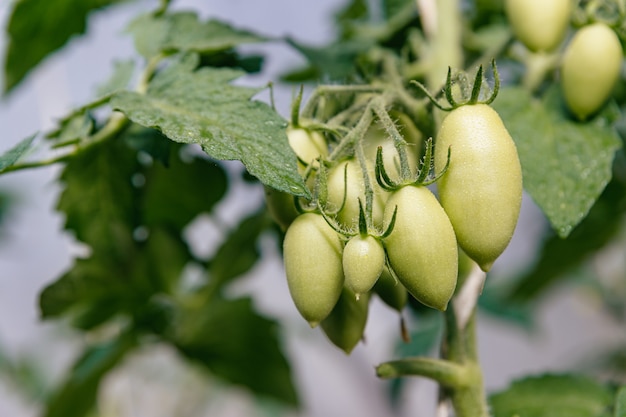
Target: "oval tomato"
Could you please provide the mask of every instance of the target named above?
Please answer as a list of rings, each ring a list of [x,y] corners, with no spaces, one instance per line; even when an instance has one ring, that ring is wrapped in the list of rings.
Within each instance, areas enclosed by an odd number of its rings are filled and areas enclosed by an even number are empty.
[[[342,243],[339,236],[326,222],[320,214],[306,213],[296,218],[286,232],[283,247],[284,263],[290,294],[300,314],[314,327],[330,314],[342,291],[344,280],[342,265]]]
[[[404,308],[408,300],[408,295],[407,291],[401,283],[399,282],[392,276],[387,267],[385,267],[373,288],[373,290],[381,299],[386,304],[399,312]]]
[[[361,167],[356,159],[349,159],[340,163],[328,171],[328,199],[329,207],[337,209],[344,203],[342,208],[337,214],[337,220],[346,228],[352,230],[357,230],[359,218],[359,197],[365,209],[365,189]],[[384,206],[388,193],[384,190],[375,182],[373,174],[369,171],[369,179],[374,191],[373,210],[373,221],[375,225],[380,225],[382,221]],[[346,181],[346,172],[347,174],[347,184]],[[344,191],[345,193],[345,203],[344,200]]]
[[[324,137],[320,132],[312,131],[302,128],[293,128],[291,127],[287,129],[287,135],[290,147],[294,150],[298,158],[298,167],[300,172],[303,173],[307,165],[320,156],[328,156],[328,148],[327,143]]]
[[[507,16],[516,37],[530,50],[536,52],[549,52],[555,50],[563,40],[568,28],[572,7],[572,0],[506,0],[505,7]]]
[[[486,104],[463,105],[451,111],[442,122],[435,148],[435,169],[440,172],[446,164],[449,147],[451,153],[448,169],[438,182],[438,188],[441,204],[450,218],[459,244],[466,254],[476,261],[484,271],[488,271],[494,262],[509,244],[518,220],[522,197],[522,172],[515,144],[497,113]]]
[[[381,242],[372,236],[364,236],[356,235],[351,238],[344,247],[342,262],[345,278],[345,284],[357,297],[370,291],[380,276],[385,264],[385,252]]]
[[[389,223],[397,206],[395,226],[389,236],[385,238],[384,242],[391,267],[404,287],[419,301],[427,306],[444,311],[456,287],[458,272],[458,250],[454,231],[445,212],[433,194],[426,187],[406,186],[392,193],[385,208],[385,225]]]
[[[561,66],[561,74],[563,91],[565,100],[571,112],[582,121],[599,109],[609,97],[619,77],[623,58],[622,48],[619,39],[613,30],[604,24],[598,23],[581,28],[574,36],[565,51]]]
[[[367,321],[369,302],[369,297],[367,294],[357,300],[355,294],[345,287],[341,296],[330,314],[321,323],[322,330],[333,344],[349,354],[363,337],[363,335]]]

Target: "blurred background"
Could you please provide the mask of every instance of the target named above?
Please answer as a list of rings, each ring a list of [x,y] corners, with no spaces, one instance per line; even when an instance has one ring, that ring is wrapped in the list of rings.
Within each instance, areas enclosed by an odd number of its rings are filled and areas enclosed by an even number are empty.
[[[55,180],[61,170],[55,166],[0,176],[0,416],[27,417],[40,414],[39,396],[62,378],[85,339],[61,321],[40,322],[37,304],[39,292],[71,265],[71,259],[82,250],[62,230],[63,219],[53,211],[60,191]],[[263,246],[264,260],[233,291],[252,295],[260,310],[281,323],[281,332],[303,402],[302,412],[282,415],[321,417],[356,415],[363,417],[434,415],[436,385],[423,379],[407,380],[396,410],[388,402],[389,382],[376,379],[374,366],[397,355],[396,345],[400,342],[397,315],[376,300],[370,312],[365,341],[348,356],[330,344],[319,329],[311,330],[298,314],[289,297],[279,254],[273,241]],[[525,374],[581,368],[603,351],[626,345],[624,325],[608,316],[598,296],[573,280],[546,290],[533,306],[534,327],[524,326],[483,314],[479,316],[479,348],[488,391],[504,389],[512,380]],[[0,153],[30,134],[50,130],[67,111],[92,99],[97,84],[109,76],[113,60],[135,57],[131,38],[123,32],[131,18],[156,6],[154,1],[135,1],[90,15],[87,35],[71,40],[66,48],[46,59],[17,89],[0,100]],[[245,391],[227,386],[181,360],[173,351],[156,346],[133,354],[106,379],[100,394],[101,416],[239,416],[274,415],[278,412],[272,404],[257,400]],[[210,1],[175,0],[172,8],[197,10],[202,18],[217,17],[240,27],[274,37],[288,36],[309,44],[324,44],[335,37],[331,17],[344,3],[339,0],[265,0],[216,0]],[[537,245],[543,238],[547,221],[529,198],[525,198],[517,231],[509,248],[494,267],[487,280],[497,281],[535,261]],[[246,77],[243,82],[260,87],[289,69],[304,64],[303,58],[285,43],[278,42],[245,47],[250,51],[268,54],[262,73]],[[251,199],[262,200],[262,190],[242,183],[218,208],[218,217],[229,223],[244,215]],[[623,244],[608,248],[593,262],[602,274],[623,274],[626,269],[626,251]],[[0,54],[3,58],[7,44],[5,32],[12,2],[0,0]],[[278,109],[287,116],[294,87],[277,84],[275,93]],[[191,237],[215,233],[215,225],[205,219],[198,219],[190,230]],[[227,164],[234,173],[242,169],[238,163]],[[258,98],[268,100],[266,92]]]

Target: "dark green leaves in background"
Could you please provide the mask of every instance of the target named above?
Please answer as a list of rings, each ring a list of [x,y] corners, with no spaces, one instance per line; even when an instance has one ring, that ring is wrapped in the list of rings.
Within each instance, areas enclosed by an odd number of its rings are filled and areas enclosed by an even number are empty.
[[[566,278],[594,254],[611,242],[618,234],[626,211],[626,184],[615,177],[607,186],[586,217],[565,240],[554,234],[550,234],[541,245],[539,249],[539,256],[535,264],[531,266],[517,277],[508,297],[510,301],[524,302],[532,300],[558,280]]]
[[[256,313],[250,299],[244,298],[236,300],[217,300],[208,304],[195,306],[180,310],[172,327],[171,340],[185,355],[205,365],[211,372],[237,384],[243,384],[258,393],[281,399],[288,404],[296,405],[298,401],[291,379],[288,363],[278,348],[276,323],[262,317]]]
[[[224,298],[222,288],[229,282],[252,268],[259,258],[258,240],[270,224],[264,212],[254,213],[231,231],[227,230],[213,260],[195,259],[185,239],[185,228],[200,214],[210,214],[226,194],[229,179],[219,163],[171,141],[155,130],[131,125],[120,137],[94,144],[69,160],[61,176],[64,188],[57,207],[66,217],[65,228],[89,248],[88,255],[75,260],[73,267],[42,291],[40,303],[43,318],[69,317],[75,327],[89,331],[110,322],[125,323],[125,333],[131,335],[152,334],[154,340],[175,345],[182,354],[205,366],[213,375],[247,387],[257,394],[266,395],[292,405],[297,402],[289,368],[278,339],[274,322],[255,313],[249,299],[230,300]],[[93,358],[89,346],[85,355],[100,368],[84,370],[85,359],[80,359],[50,404],[47,416],[82,416],[94,406],[95,394],[100,378],[117,363],[122,354]],[[185,270],[188,265],[204,268],[205,273],[199,288],[189,289],[183,285]],[[79,403],[72,409],[72,397],[81,396]],[[249,348],[253,344],[258,355],[251,354]],[[119,341],[114,338],[107,342],[115,346]],[[89,378],[85,384],[76,383],[82,378]]]
[[[509,389],[491,396],[490,403],[494,417],[619,417],[623,399],[623,393],[616,395],[615,389],[609,386],[601,384],[587,377],[578,375],[546,375],[537,377],[531,377],[514,382]]]
[[[196,52],[202,55],[213,54],[230,49],[241,44],[261,42],[264,38],[251,32],[236,29],[222,21],[212,20],[204,22],[199,21],[198,17],[195,13],[187,12],[181,12],[161,16],[147,15],[140,16],[130,24],[129,31],[134,35],[136,48],[138,52],[148,59],[162,53],[172,54],[178,52]]]
[[[504,88],[494,103],[516,143],[522,164],[525,189],[540,207],[550,222],[555,232],[548,234],[540,245],[537,261],[517,276],[507,292],[507,301],[526,302],[538,296],[556,281],[570,276],[592,255],[601,249],[617,236],[626,208],[626,184],[620,176],[613,177],[614,172],[624,169],[623,160],[615,155],[622,143],[613,123],[616,117],[615,110],[610,103],[595,119],[583,124],[569,118],[556,88],[547,91],[542,99],[533,98],[522,88]]]
[[[516,143],[523,170],[524,188],[541,208],[560,237],[567,237],[585,216],[612,177],[611,170],[615,152],[622,144],[614,128],[603,118],[584,124],[573,121],[565,117],[558,90],[554,89],[548,92],[541,101],[532,98],[526,90],[519,88],[502,89],[494,104]]]
[[[119,364],[126,354],[137,344],[133,335],[125,334],[111,341],[95,345],[86,349],[77,361],[67,379],[60,390],[55,393],[49,401],[48,406],[42,416],[47,417],[78,417],[86,415],[92,408],[97,396],[100,383],[104,376],[112,369]]]
[[[15,3],[8,25],[9,42],[6,55],[4,72],[5,78],[4,93],[8,92],[21,82],[28,72],[35,67],[47,56],[65,45],[72,36],[85,33],[88,15],[92,11],[122,1],[118,0],[20,0]]]

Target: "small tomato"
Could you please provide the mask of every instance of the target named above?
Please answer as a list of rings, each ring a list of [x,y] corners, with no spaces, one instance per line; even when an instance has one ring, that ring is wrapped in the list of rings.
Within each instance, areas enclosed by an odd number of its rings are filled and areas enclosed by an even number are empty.
[[[320,214],[306,213],[296,218],[287,230],[283,244],[284,263],[290,294],[300,314],[314,327],[330,314],[341,294],[344,281],[342,265],[342,243],[339,236],[326,222]]]
[[[430,190],[420,186],[405,186],[393,192],[387,203],[385,210],[385,224],[389,224],[397,206],[396,220],[393,230],[384,240],[390,264],[401,283],[417,300],[427,306],[444,311],[456,287],[458,272],[458,250],[454,231],[446,213]]]

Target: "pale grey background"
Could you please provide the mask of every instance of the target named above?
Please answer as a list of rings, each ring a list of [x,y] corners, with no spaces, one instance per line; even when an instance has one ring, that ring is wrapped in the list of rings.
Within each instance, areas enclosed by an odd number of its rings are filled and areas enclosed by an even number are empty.
[[[14,192],[20,201],[9,219],[7,232],[0,242],[0,341],[12,355],[33,355],[54,381],[60,377],[84,341],[60,323],[42,323],[38,320],[37,293],[71,264],[71,256],[81,250],[61,231],[62,219],[53,209],[59,190],[54,180],[59,172],[58,166],[31,171],[0,176],[0,189]],[[367,345],[360,344],[349,358],[328,343],[319,330],[311,330],[298,315],[289,298],[280,261],[271,243],[264,246],[269,255],[235,291],[253,294],[261,309],[281,321],[296,378],[304,400],[301,416],[314,417],[354,416],[373,417],[392,415],[384,399],[386,383],[376,379],[373,366],[391,357],[391,344],[397,337],[397,317],[378,302],[372,308],[366,334]],[[155,1],[138,1],[96,14],[90,19],[88,36],[72,40],[68,49],[49,58],[7,99],[0,101],[0,152],[36,131],[46,131],[54,126],[54,120],[92,97],[96,85],[109,75],[112,60],[133,57],[131,39],[122,33],[129,20],[139,12],[155,6]],[[578,290],[569,289],[547,296],[538,307],[539,331],[531,335],[511,325],[481,316],[479,329],[480,351],[488,390],[504,388],[512,379],[530,372],[566,369],[596,346],[625,340],[624,331],[604,318],[597,302]],[[151,349],[126,361],[124,366],[107,379],[102,393],[105,416],[253,416],[256,405],[249,395],[239,390],[229,390],[214,381],[208,381],[182,363],[168,349]],[[334,0],[222,0],[206,1],[178,0],[173,2],[176,9],[194,8],[204,17],[217,16],[238,26],[277,36],[288,34],[302,41],[320,44],[332,38],[333,30],[328,17],[342,2]],[[533,245],[539,239],[544,219],[532,202],[526,197],[517,232],[510,247],[494,267],[494,274],[505,268],[522,266],[531,258]],[[270,53],[263,74],[247,78],[244,82],[261,86],[284,70],[303,62],[297,53],[280,43],[264,46],[250,46],[245,49]],[[397,416],[430,416],[434,414],[435,384],[416,379]],[[0,375],[0,417],[37,416],[39,408],[27,403]],[[261,199],[260,190],[248,190],[241,187],[219,208],[219,218],[231,223],[247,209],[238,204],[247,191]],[[200,236],[217,232],[208,219],[199,219],[190,234]],[[291,93],[287,87],[276,92],[278,104],[283,113],[287,114]],[[7,1],[0,0],[0,27],[5,28],[9,10]],[[612,260],[623,268],[624,256],[618,251]],[[4,55],[6,39],[0,37],[0,52]]]

